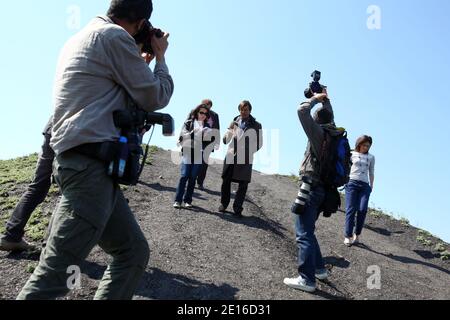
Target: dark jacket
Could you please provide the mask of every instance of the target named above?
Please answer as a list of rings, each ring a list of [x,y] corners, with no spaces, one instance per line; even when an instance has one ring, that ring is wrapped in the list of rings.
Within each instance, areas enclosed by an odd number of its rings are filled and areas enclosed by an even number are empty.
[[[42,135],[47,135],[51,136],[53,124],[53,116],[52,116],[47,123],[42,133],[44,134]]]
[[[215,129],[213,135],[212,133],[211,138],[210,140],[205,148],[205,149],[212,144],[214,144],[214,146],[220,146],[221,135],[220,134],[220,120],[219,115],[215,112],[211,110],[209,112],[211,120],[207,123],[212,122],[212,125],[208,126],[212,129]],[[189,114],[187,118],[187,120],[191,120],[192,119],[194,110],[192,110]],[[212,148],[211,152],[214,152],[214,149]],[[210,148],[207,149],[211,149],[211,146]]]
[[[339,135],[343,133],[335,127],[333,115],[333,122],[325,125],[321,125],[316,122],[311,114],[311,112],[317,102],[306,101],[301,104],[298,110],[299,119],[308,138],[308,143],[303,161],[302,162],[300,170],[300,181],[303,176],[310,176],[313,180],[314,184],[322,184],[320,177],[320,170],[319,159],[321,159],[323,146],[325,137],[325,130],[332,135]],[[326,100],[321,106],[333,113],[333,109],[329,100]]]
[[[233,130],[229,129],[223,139],[224,144],[229,144],[228,150],[224,165],[223,173],[222,177],[225,178],[229,170],[233,170],[233,181],[238,182],[251,182],[254,154],[263,147],[263,142],[262,125],[251,115],[247,122],[243,135],[239,137],[233,136]],[[241,117],[239,116],[234,119],[237,124],[241,122]],[[236,126],[234,130],[240,130]]]
[[[203,157],[203,152],[210,143],[211,137],[211,130],[206,132],[202,132],[201,135],[196,135],[194,131],[194,126],[195,120],[191,119],[185,122],[179,138],[178,144],[182,147],[182,154],[185,155],[188,151],[191,155],[191,163],[197,163],[195,156],[196,157]],[[204,127],[210,129],[209,124],[205,122]]]

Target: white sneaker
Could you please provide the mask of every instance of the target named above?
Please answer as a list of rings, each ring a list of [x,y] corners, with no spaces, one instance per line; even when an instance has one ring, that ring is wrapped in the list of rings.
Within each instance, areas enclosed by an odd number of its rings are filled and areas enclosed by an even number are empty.
[[[295,289],[300,290],[311,293],[315,291],[316,290],[316,286],[310,286],[306,284],[306,280],[300,276],[296,278],[285,278],[284,280],[284,284],[290,287]]]
[[[192,204],[186,203],[185,203],[184,207],[187,209],[189,209],[193,208]]]
[[[179,202],[175,202],[173,206],[175,209],[180,209],[181,208],[181,204]]]
[[[322,270],[317,270],[315,275],[316,279],[320,280],[324,281],[322,280],[327,280],[329,275],[327,269],[320,269]]]
[[[344,241],[344,243],[347,247],[351,247],[352,245],[352,241],[351,239],[346,237]]]
[[[352,245],[356,245],[360,243],[359,239],[360,238],[356,235],[355,234],[352,240]]]

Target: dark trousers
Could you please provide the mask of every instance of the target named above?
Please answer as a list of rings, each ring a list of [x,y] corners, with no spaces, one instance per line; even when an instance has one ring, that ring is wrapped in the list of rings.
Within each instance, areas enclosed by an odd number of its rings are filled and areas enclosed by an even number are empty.
[[[207,173],[209,166],[209,161],[211,154],[211,153],[206,154],[205,152],[204,156],[203,163],[199,171],[197,179],[197,184],[202,187],[206,178]]]
[[[346,224],[345,231],[346,237],[352,237],[354,233],[358,236],[362,233],[368,210],[369,199],[372,191],[370,185],[361,181],[351,180],[346,186]],[[356,219],[356,229],[355,226],[355,217]]]
[[[231,199],[231,188],[233,173],[233,165],[230,165],[226,173],[223,178],[223,181],[221,189],[221,203],[226,209],[230,203]],[[240,181],[238,182],[239,186],[238,189],[233,206],[233,211],[238,214],[241,214],[243,210],[243,206],[248,188],[248,182]]]
[[[76,269],[81,272],[79,268],[92,250],[97,244],[108,254],[112,257],[109,265],[103,276],[94,299],[99,300],[127,300],[132,299],[148,264],[150,251],[148,243],[137,222],[119,186],[107,175],[106,164],[101,161],[87,157],[72,151],[66,151],[57,157],[55,163],[55,178],[58,183],[62,193],[62,197],[53,215],[49,238],[43,251],[38,265],[19,295],[17,300],[49,300],[64,296],[69,292],[76,279]]]
[[[316,281],[315,276],[316,270],[320,270],[325,268],[319,244],[315,235],[315,225],[318,218],[320,208],[325,198],[325,191],[323,187],[317,186],[311,190],[310,199],[306,205],[304,212],[300,215],[297,215],[295,224],[297,245],[299,250],[298,257],[298,271],[300,276],[305,279],[308,285],[314,285]]]
[[[201,165],[197,179],[197,183],[199,186],[203,186],[206,177],[207,171],[209,166],[207,162]]]
[[[20,242],[25,232],[24,231],[26,225],[36,207],[44,201],[47,195],[51,185],[52,166],[55,155],[50,146],[51,135],[46,134],[44,143],[38,159],[34,180],[28,187],[26,191],[21,198],[12,215],[7,222],[6,227],[5,239],[14,242]]]

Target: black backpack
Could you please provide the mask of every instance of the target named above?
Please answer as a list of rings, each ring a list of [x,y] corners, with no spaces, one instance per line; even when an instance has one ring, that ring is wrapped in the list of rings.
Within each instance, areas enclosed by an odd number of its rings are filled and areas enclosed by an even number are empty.
[[[342,133],[336,136],[331,134],[325,127],[324,129],[324,141],[322,147],[321,157],[319,161],[320,165],[320,174],[321,180],[326,186],[334,188],[340,188],[348,183],[351,169],[351,150],[345,129],[341,129]]]

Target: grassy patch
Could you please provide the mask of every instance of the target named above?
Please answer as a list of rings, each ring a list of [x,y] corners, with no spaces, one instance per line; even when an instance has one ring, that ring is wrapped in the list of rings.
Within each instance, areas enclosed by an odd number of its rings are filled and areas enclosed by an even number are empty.
[[[39,242],[43,240],[49,224],[49,216],[43,212],[41,207],[38,207],[33,213],[29,221],[25,230],[27,237],[31,239],[32,241]]]
[[[300,180],[299,176],[293,174],[289,176],[290,179],[297,184],[298,184]]]
[[[375,209],[369,209],[369,215],[374,218],[378,219],[385,215],[381,210]]]
[[[151,157],[155,154],[160,151],[162,151],[164,150],[156,146],[150,146],[149,148],[148,157],[145,163],[146,164],[148,165],[152,165],[153,158]],[[142,148],[144,149],[144,153],[147,146],[148,145],[142,145]]]
[[[14,209],[20,199],[18,197],[14,196],[10,196],[5,198],[0,198],[0,211],[5,212],[9,210]]]
[[[12,197],[0,198],[0,234],[5,234],[3,233],[7,230],[5,228],[6,222],[9,218],[13,209],[14,209],[17,204],[19,200],[19,198],[14,196],[10,196]]]
[[[440,256],[441,260],[446,261],[450,260],[450,252],[446,250],[446,251],[440,253]]]
[[[15,159],[3,161],[4,160],[0,161],[0,194],[5,191],[9,191],[13,185],[17,184],[28,183],[32,180],[38,158],[38,154],[34,154],[27,157],[23,157]]]
[[[400,222],[403,226],[408,227],[410,226],[410,222],[407,218],[401,217],[399,221],[400,221]]]
[[[439,243],[435,246],[434,250],[441,253],[446,251],[446,247],[444,243]]]
[[[60,191],[58,186],[56,184],[52,184],[49,190],[48,195],[49,196],[58,196],[60,195]]]
[[[432,241],[426,237],[421,235],[417,236],[417,241],[420,243],[425,246],[430,246],[432,245]]]
[[[25,269],[27,273],[32,274],[35,270],[37,266],[37,263],[29,263],[26,267]]]
[[[35,172],[38,156],[38,154],[33,154],[27,157],[23,157],[10,160],[4,160],[0,161],[0,233],[5,233],[5,223],[15,208],[20,199],[20,195],[16,190],[16,186],[27,184],[31,182]],[[28,237],[33,241],[39,241],[43,240],[49,221],[49,217],[43,213],[41,207],[38,207],[33,214],[25,230]],[[49,192],[49,195],[56,195],[60,193],[56,186],[52,186]]]
[[[432,234],[427,231],[423,230],[420,230],[418,231],[419,235],[420,235],[424,237],[432,237]]]

